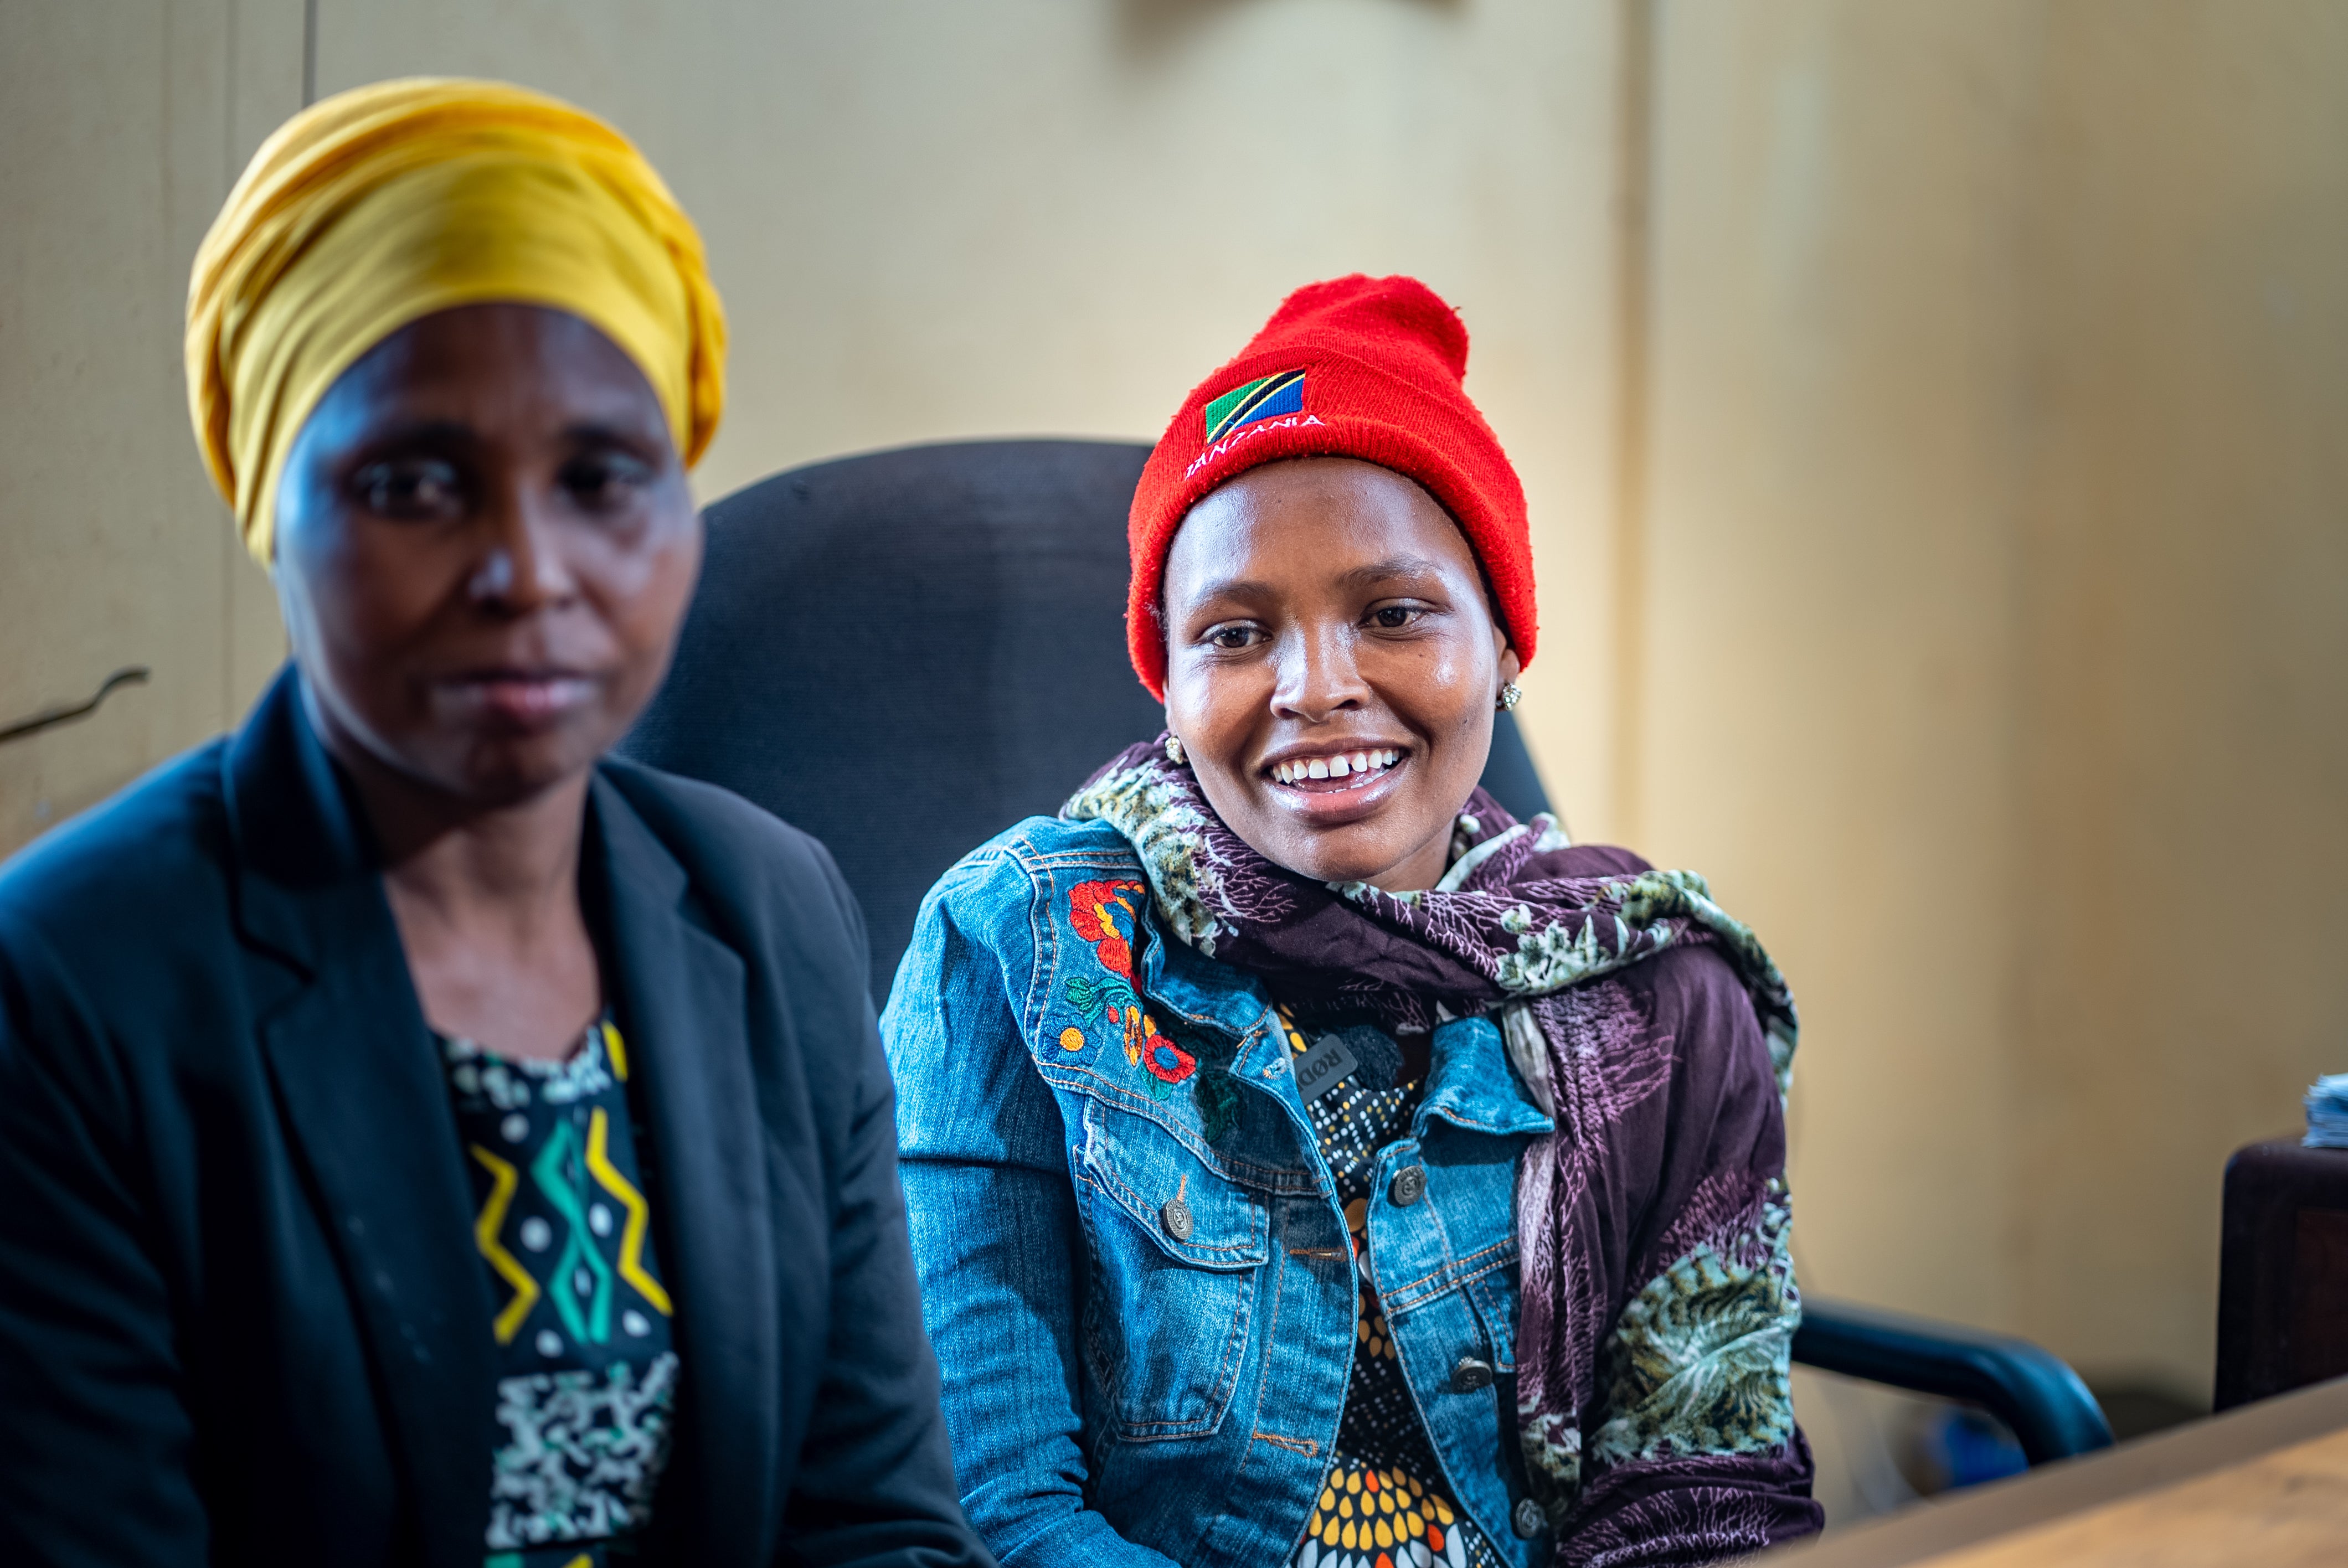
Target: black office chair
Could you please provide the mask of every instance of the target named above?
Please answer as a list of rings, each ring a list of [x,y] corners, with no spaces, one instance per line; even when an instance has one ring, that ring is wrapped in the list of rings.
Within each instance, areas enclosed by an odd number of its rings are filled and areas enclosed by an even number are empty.
[[[728,787],[825,841],[867,914],[875,999],[884,999],[923,894],[959,856],[1025,815],[1053,813],[1078,782],[1123,745],[1156,734],[1163,715],[1128,672],[1123,638],[1126,509],[1148,448],[1126,442],[1004,441],[904,448],[808,466],[759,482],[708,507],[708,557],[669,680],[623,749],[644,762]],[[2067,1366],[2034,1345],[1948,1325],[1812,1299],[1794,1346],[1795,1359],[1821,1369],[1982,1406],[2013,1430],[2032,1465],[2110,1445],[2111,1431],[2093,1397]],[[1542,784],[1512,719],[1500,716],[1484,784],[1519,818],[1548,808]]]

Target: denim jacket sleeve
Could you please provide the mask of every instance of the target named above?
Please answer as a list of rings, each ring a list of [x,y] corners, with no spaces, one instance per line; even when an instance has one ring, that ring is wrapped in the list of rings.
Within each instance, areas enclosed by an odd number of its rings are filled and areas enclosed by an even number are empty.
[[[1063,1114],[1031,1059],[1026,1027],[1037,958],[1033,879],[1013,854],[988,847],[958,864],[926,898],[880,1025],[897,1082],[901,1173],[926,1323],[943,1373],[943,1405],[965,1513],[1005,1568],[1170,1568],[1171,1559],[1123,1540],[1087,1501],[1077,1315],[1084,1265]],[[1016,1214],[1018,1225],[964,1225],[963,1215]]]

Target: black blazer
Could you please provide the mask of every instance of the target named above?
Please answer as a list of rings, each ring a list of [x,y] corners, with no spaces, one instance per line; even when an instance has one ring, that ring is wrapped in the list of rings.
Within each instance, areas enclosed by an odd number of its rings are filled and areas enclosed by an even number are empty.
[[[0,1563],[17,1565],[414,1564],[479,1568],[485,1554],[496,1378],[490,1304],[453,1115],[364,828],[344,783],[311,731],[289,670],[237,735],[191,753],[0,867]],[[985,1564],[959,1508],[903,1223],[889,1080],[866,988],[866,942],[854,900],[818,844],[727,793],[616,761],[594,776],[582,878],[607,931],[610,986],[641,1071],[657,1191],[652,1194],[683,1361],[675,1450],[654,1501],[654,1559],[719,1566],[788,1563]]]

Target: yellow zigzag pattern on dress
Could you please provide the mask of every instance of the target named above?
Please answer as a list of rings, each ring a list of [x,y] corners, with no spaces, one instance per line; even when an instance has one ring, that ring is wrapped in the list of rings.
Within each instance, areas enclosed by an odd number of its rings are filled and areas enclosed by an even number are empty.
[[[493,1176],[493,1189],[476,1221],[475,1233],[478,1248],[496,1273],[517,1292],[494,1320],[495,1336],[499,1346],[510,1343],[539,1297],[540,1288],[533,1277],[497,1239],[518,1184],[517,1168],[476,1143],[469,1151]]]
[[[643,1268],[642,1253],[649,1219],[647,1203],[609,1160],[607,1154],[608,1112],[598,1108],[592,1115],[585,1156],[586,1164],[598,1182],[625,1207],[629,1214],[624,1228],[618,1267],[622,1276],[664,1317],[674,1317],[670,1299],[664,1287]]]

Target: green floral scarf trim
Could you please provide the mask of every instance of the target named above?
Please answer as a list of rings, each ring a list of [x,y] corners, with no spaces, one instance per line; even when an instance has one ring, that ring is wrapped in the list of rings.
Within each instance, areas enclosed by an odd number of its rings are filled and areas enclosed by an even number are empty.
[[[1788,1242],[1790,1208],[1777,1183],[1752,1228],[1729,1245],[1702,1244],[1650,1281],[1625,1308],[1600,1354],[1599,1375],[1605,1409],[1614,1412],[1593,1437],[1590,1457],[1601,1467],[1665,1457],[1769,1452],[1791,1440],[1790,1348],[1800,1314]]]

